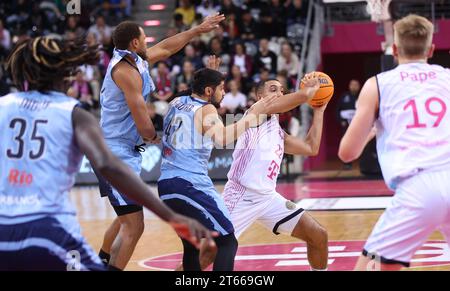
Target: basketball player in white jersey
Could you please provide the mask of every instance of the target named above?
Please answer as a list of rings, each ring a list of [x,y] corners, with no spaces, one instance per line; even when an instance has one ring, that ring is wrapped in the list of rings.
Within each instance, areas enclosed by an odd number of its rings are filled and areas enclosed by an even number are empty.
[[[308,260],[312,270],[326,270],[328,261],[328,240],[327,231],[303,209],[284,197],[276,191],[276,183],[284,153],[308,156],[318,155],[322,132],[324,111],[327,105],[313,109],[314,113],[312,125],[305,139],[297,138],[286,133],[281,127],[277,115],[270,115],[268,120],[257,127],[247,129],[244,134],[239,137],[233,155],[233,161],[228,176],[228,181],[225,186],[223,196],[233,224],[237,238],[256,221],[263,225],[276,235],[282,233],[302,240],[307,243]],[[295,93],[283,96],[283,87],[277,79],[269,79],[258,84],[256,90],[257,99],[269,98],[274,95],[288,99],[295,99]],[[201,258],[202,268],[206,268],[214,258],[215,252],[208,248],[202,247]],[[306,74],[305,81],[312,78],[314,74]]]
[[[377,75],[367,80],[359,96],[356,114],[340,144],[339,157],[346,163],[359,157],[365,145],[376,133],[378,157],[385,181],[389,187],[395,191],[395,195],[374,228],[355,267],[356,270],[367,270],[372,268],[384,270],[398,270],[403,266],[409,266],[412,256],[434,230],[441,230],[448,240],[450,235],[450,116],[447,110],[450,106],[450,71],[440,66],[427,64],[427,59],[432,56],[434,48],[432,42],[433,24],[425,18],[415,15],[409,15],[396,22],[394,26],[394,42],[393,51],[399,65],[394,69]]]

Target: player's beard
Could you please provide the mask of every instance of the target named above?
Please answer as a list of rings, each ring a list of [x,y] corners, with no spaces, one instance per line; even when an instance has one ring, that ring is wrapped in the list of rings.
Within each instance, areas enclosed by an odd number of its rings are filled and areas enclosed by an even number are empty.
[[[142,58],[143,60],[147,60],[147,55],[146,50],[142,51],[138,51],[136,52],[138,56]]]
[[[221,107],[220,104],[222,101],[224,97],[221,98],[220,101],[216,101],[216,100],[213,95],[211,99],[211,104],[217,109],[219,109]]]

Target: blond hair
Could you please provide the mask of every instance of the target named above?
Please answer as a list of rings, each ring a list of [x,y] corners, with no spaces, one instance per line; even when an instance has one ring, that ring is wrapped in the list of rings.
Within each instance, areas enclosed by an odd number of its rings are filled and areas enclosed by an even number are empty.
[[[430,21],[424,17],[412,14],[411,14],[397,21],[394,25],[394,42],[398,49],[400,55],[406,57],[416,57],[425,55],[431,46],[434,27]]]

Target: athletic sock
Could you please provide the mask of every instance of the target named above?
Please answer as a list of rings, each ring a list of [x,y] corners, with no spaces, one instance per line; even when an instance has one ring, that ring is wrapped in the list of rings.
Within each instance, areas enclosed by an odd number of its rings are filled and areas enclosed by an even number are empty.
[[[101,249],[99,253],[99,256],[102,262],[106,265],[108,265],[110,260],[110,254],[107,253]]]

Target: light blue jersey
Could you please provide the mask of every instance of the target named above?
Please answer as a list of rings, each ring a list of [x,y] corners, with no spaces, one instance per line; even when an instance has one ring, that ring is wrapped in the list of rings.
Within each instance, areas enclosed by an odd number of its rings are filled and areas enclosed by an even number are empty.
[[[158,182],[158,191],[161,199],[176,212],[193,218],[209,229],[217,231],[221,235],[232,234],[234,230],[229,213],[220,194],[216,190],[213,183],[208,175],[208,163],[214,143],[211,138],[203,134],[195,126],[195,113],[209,102],[187,96],[181,96],[170,103],[169,111],[164,120],[163,155],[160,178]]]
[[[143,84],[142,89],[142,95],[146,101],[150,93],[155,90],[155,86],[150,76],[148,63],[135,53],[125,50],[114,49],[113,56],[109,64],[103,83],[100,96],[101,110],[101,118],[100,125],[103,131],[105,139],[108,145],[118,145],[125,144],[133,147],[143,143],[141,136],[139,134],[126,101],[123,91],[117,86],[112,77],[112,70],[127,54],[133,57],[142,79]]]
[[[72,121],[72,111],[78,102],[62,93],[54,92],[43,94],[36,91],[9,94],[0,98],[0,195],[0,224],[14,224],[26,222],[48,216],[63,215],[67,214],[75,216],[75,212],[70,202],[69,191],[74,184],[75,176],[79,169],[82,156],[75,144]]]
[[[164,120],[164,135],[162,139],[163,149],[163,157],[161,167],[161,179],[171,178],[177,176],[185,176],[193,173],[208,176],[208,162],[213,147],[213,143],[210,137],[204,136],[195,128],[194,119],[196,111],[208,103],[208,102],[188,96],[182,96],[172,101],[167,114]]]
[[[122,161],[126,164],[139,176],[141,171],[142,156],[134,147],[142,144],[143,140],[138,131],[122,90],[117,86],[112,77],[112,70],[124,57],[128,55],[132,56],[135,62],[142,79],[142,94],[146,102],[151,92],[156,88],[150,76],[148,63],[135,53],[125,50],[114,49],[114,53],[108,67],[102,87],[100,96],[101,110],[101,118],[100,125],[103,131],[106,142],[112,152]],[[102,196],[107,196],[113,206],[138,205],[134,201],[130,199],[113,187],[102,177],[96,172],[99,182],[100,192]]]

